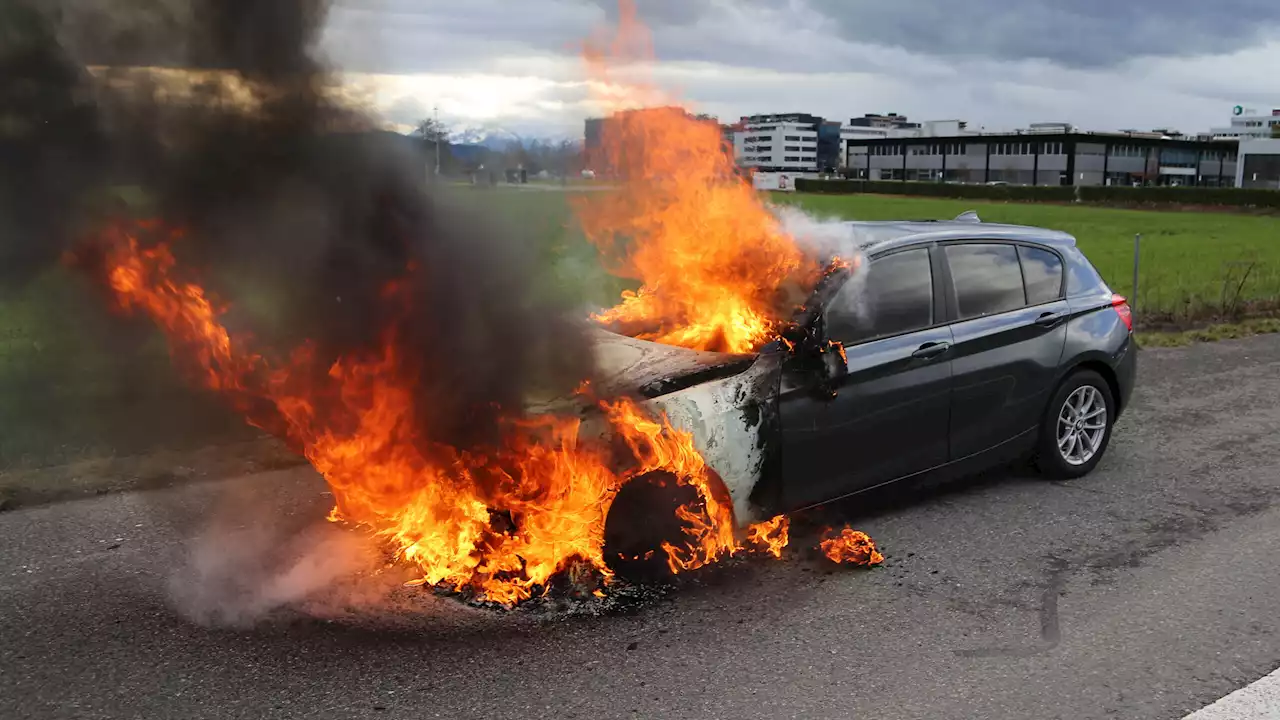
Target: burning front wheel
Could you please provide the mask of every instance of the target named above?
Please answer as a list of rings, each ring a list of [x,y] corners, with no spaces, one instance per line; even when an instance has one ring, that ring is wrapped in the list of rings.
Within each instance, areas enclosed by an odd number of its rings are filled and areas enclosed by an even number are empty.
[[[685,524],[676,513],[679,507],[699,502],[698,492],[690,485],[679,483],[674,475],[664,472],[655,472],[631,480],[619,491],[606,518],[604,556],[611,569],[624,578],[641,579],[669,574],[668,555],[663,548],[664,543],[679,546],[686,541]]]

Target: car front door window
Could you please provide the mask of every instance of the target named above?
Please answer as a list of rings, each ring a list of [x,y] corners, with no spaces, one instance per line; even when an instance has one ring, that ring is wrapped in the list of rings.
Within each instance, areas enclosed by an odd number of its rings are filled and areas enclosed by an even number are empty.
[[[864,274],[849,280],[828,305],[825,313],[828,337],[848,345],[883,337],[893,336],[930,327],[934,324],[933,282],[928,248],[919,248],[895,253],[872,260]]]

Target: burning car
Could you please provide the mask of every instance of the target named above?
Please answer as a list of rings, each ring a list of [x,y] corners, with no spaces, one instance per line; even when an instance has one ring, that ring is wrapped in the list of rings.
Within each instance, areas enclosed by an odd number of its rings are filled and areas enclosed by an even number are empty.
[[[597,360],[611,391],[635,391],[677,428],[688,432],[711,470],[712,490],[727,502],[739,527],[923,473],[965,473],[1030,456],[1048,478],[1074,478],[1091,472],[1105,454],[1115,422],[1127,405],[1135,383],[1136,359],[1130,311],[1125,299],[1113,293],[1068,234],[1043,229],[983,223],[971,212],[953,221],[852,223],[867,262],[830,272],[779,339],[747,354],[698,351],[598,331]],[[610,530],[614,546],[646,543],[639,538],[670,512],[638,511],[632,503],[663,502],[634,481],[620,493],[611,517],[642,518],[642,529]]]

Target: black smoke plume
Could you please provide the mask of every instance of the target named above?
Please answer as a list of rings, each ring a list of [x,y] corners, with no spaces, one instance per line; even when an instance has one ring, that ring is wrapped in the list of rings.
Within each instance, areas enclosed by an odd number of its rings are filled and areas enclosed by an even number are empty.
[[[326,3],[311,0],[47,1],[17,7],[28,28],[20,33],[25,50],[4,54],[0,92],[31,99],[31,106],[18,104],[21,152],[16,163],[4,162],[4,195],[14,207],[4,238],[5,267],[36,270],[79,242],[95,216],[84,216],[85,197],[104,187],[140,187],[154,216],[186,233],[173,247],[183,267],[201,269],[200,281],[235,308],[261,301],[271,306],[270,323],[247,312],[231,316],[262,346],[281,353],[306,338],[324,359],[375,352],[389,329],[397,331],[404,354],[402,375],[419,383],[421,436],[460,447],[483,445],[494,435],[498,414],[512,412],[531,391],[567,392],[591,372],[583,324],[540,289],[531,242],[452,208],[427,182],[428,163],[420,145],[402,136],[376,131],[370,118],[330,100],[331,79],[315,50],[326,16]],[[387,303],[384,291],[391,281],[403,282],[408,303]],[[173,77],[182,78],[183,93],[172,93]],[[178,71],[176,75],[135,70],[141,67]]]

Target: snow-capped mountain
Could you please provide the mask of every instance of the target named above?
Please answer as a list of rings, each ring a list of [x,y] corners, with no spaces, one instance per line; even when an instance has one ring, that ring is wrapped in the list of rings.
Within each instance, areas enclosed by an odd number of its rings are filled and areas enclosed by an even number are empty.
[[[493,150],[506,151],[513,143],[528,147],[536,143],[556,145],[565,140],[576,139],[565,136],[536,136],[515,132],[499,126],[491,125],[457,125],[448,128],[448,142],[453,145],[467,145],[482,146]]]
[[[518,134],[500,127],[479,125],[463,125],[450,128],[448,132],[448,140],[450,144],[459,145],[479,145],[496,150],[505,150],[513,143],[524,144],[525,140]]]

